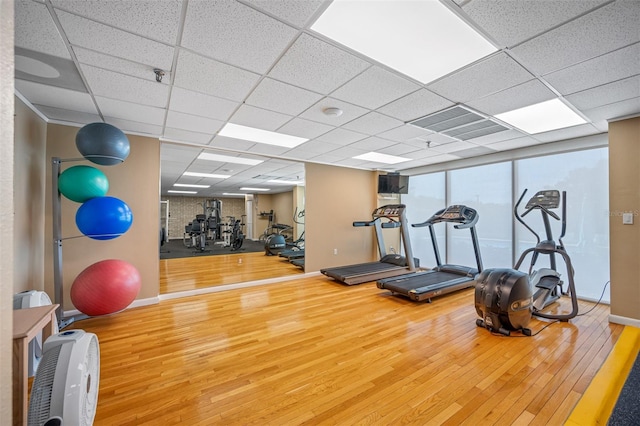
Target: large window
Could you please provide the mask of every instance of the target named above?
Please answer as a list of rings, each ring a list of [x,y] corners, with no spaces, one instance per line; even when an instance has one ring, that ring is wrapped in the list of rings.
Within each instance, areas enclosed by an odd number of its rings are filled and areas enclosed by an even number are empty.
[[[538,191],[546,189],[556,189],[567,193],[566,235],[563,240],[567,252],[571,258],[575,272],[576,291],[579,296],[597,300],[602,293],[604,285],[609,279],[609,227],[608,204],[608,152],[606,148],[602,148],[516,161],[516,186],[520,195],[525,188],[529,189],[522,202],[521,213],[528,199]],[[526,248],[535,245],[535,237],[522,226],[518,224],[516,230],[517,256]],[[533,211],[524,219],[544,240],[545,233],[540,211]],[[555,241],[557,242],[561,232],[561,221],[550,219]],[[567,273],[562,259],[557,257],[557,265],[566,282]],[[541,256],[535,267],[549,267],[548,256]],[[609,295],[607,291],[602,300],[609,301]],[[523,266],[528,265],[530,257],[525,260]],[[561,208],[555,211],[561,217]]]
[[[512,257],[512,224],[511,211],[512,196],[511,177],[511,162],[499,163],[457,170],[449,171],[449,204],[460,204],[468,206],[477,210],[480,217],[476,226],[480,247],[480,251],[485,268],[504,267],[511,267]],[[446,224],[449,228],[447,235],[447,258],[449,263],[473,267],[476,265],[471,236],[469,229],[455,230],[451,224]]]
[[[422,223],[428,219],[434,214],[445,207],[445,172],[410,177],[409,189],[410,193],[402,197],[402,201],[407,207],[407,219],[410,224]],[[431,268],[436,266],[435,257],[429,232],[427,227],[414,228],[410,226],[409,230],[412,248],[414,256],[420,259],[420,266]],[[435,228],[441,259],[444,263],[446,251],[444,226],[437,226]]]
[[[486,165],[411,177],[409,186],[410,194],[402,197],[402,202],[406,204],[409,223],[422,222],[447,205],[464,204],[477,210],[480,217],[476,225],[484,268],[512,267],[523,251],[537,243],[535,237],[513,218],[513,206],[524,189],[528,189],[520,207],[522,213],[528,200],[539,190],[556,189],[567,192],[566,236],[562,240],[574,266],[576,290],[579,297],[595,300],[599,299],[605,284],[609,279],[608,156],[608,149],[600,148]],[[435,226],[442,263],[476,266],[469,230],[455,230],[451,224]],[[421,266],[432,267],[436,264],[427,228],[411,228],[411,239],[414,255],[421,259]],[[542,238],[546,238],[540,211],[533,211],[524,219]],[[556,263],[563,280],[567,281],[568,274],[561,256],[556,256]],[[560,221],[551,219],[553,236],[557,243],[562,229]],[[541,255],[534,268],[549,267],[548,256]],[[520,270],[528,271],[531,256],[527,256]],[[610,301],[608,290],[603,297],[604,302]],[[554,211],[561,217],[561,208]]]

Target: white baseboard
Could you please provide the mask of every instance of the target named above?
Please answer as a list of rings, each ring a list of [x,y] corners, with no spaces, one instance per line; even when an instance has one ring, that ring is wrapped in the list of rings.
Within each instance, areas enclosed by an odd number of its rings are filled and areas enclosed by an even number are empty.
[[[611,315],[610,313],[609,318],[609,322],[623,325],[627,325],[636,327],[640,328],[640,319],[629,318],[616,315]]]
[[[159,300],[169,300],[192,296],[212,293],[236,289],[246,288],[283,282],[320,275],[320,272],[311,272],[298,275],[294,275],[268,279],[232,284],[217,286],[185,291],[159,295]]]
[[[131,304],[124,309],[125,310],[137,307],[151,305],[159,303],[160,299],[158,296],[150,298],[134,300]],[[83,313],[75,309],[73,310],[64,311],[63,315],[66,318],[77,315],[82,315]]]

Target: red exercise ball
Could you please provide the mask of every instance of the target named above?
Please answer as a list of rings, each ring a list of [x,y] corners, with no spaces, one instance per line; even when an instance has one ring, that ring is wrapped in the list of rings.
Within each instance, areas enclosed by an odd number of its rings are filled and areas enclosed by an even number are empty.
[[[97,316],[110,314],[123,310],[134,301],[141,287],[141,278],[137,269],[129,263],[122,260],[109,259],[94,263],[82,271],[73,282],[70,292],[71,299],[75,307],[81,312],[90,316]]]

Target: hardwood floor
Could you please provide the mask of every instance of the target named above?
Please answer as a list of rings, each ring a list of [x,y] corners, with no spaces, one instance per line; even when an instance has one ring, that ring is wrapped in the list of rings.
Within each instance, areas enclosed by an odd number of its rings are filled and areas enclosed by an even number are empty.
[[[437,298],[430,304],[419,304],[393,296],[370,283],[346,287],[320,276],[280,283],[166,301],[109,316],[76,322],[73,326],[98,334],[101,352],[101,373],[96,425],[281,425],[316,424],[519,425],[562,425],[621,334],[623,326],[608,323],[609,306],[599,306],[586,315],[564,323],[554,323],[533,337],[499,337],[477,327],[472,288]],[[534,319],[530,327],[536,332],[548,324]],[[580,302],[581,312],[592,308],[592,303]],[[169,266],[165,279],[171,283],[173,269]]]
[[[261,252],[203,256],[160,260],[160,294],[164,294],[230,284],[274,278],[291,275],[301,275],[305,272],[300,268],[293,265],[284,258],[276,256],[267,256]]]

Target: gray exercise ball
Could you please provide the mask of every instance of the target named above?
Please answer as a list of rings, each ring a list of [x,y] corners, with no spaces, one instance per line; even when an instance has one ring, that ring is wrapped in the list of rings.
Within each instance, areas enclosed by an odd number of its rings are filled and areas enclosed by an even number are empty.
[[[117,165],[123,162],[128,156],[130,152],[130,144],[128,138],[121,130],[116,127],[106,123],[97,122],[85,125],[80,129],[76,135],[76,146],[85,159],[97,164],[105,166]]]

